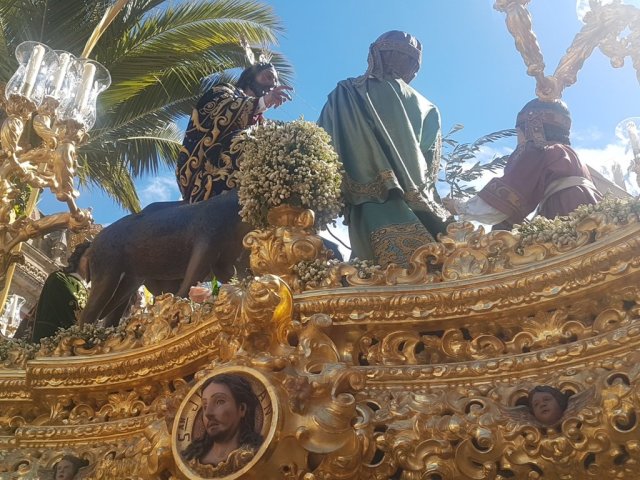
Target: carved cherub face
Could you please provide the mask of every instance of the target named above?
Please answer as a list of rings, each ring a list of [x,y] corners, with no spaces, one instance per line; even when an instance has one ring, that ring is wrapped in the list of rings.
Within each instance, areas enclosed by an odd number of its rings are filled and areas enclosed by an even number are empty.
[[[76,466],[70,461],[66,459],[62,459],[56,464],[55,471],[54,480],[73,480],[77,472]]]
[[[549,426],[554,425],[559,422],[564,412],[564,408],[560,404],[556,398],[552,393],[543,391],[533,393],[529,406],[534,417],[541,423]]]

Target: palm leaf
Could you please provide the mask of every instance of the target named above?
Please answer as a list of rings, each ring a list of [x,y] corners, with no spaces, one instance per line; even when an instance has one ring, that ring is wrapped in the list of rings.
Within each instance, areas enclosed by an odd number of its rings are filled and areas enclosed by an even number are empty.
[[[117,151],[121,162],[127,165],[134,176],[138,176],[144,173],[156,173],[161,166],[174,167],[182,142],[183,131],[175,124],[171,123],[139,133],[138,128],[121,131],[122,135],[116,137],[114,131],[113,137],[101,143],[112,145],[113,149]]]
[[[477,161],[470,166],[466,164],[475,159],[482,146],[498,140],[516,135],[516,130],[510,129],[497,131],[484,136],[471,143],[462,144],[450,137],[464,127],[460,124],[456,124],[443,139],[445,147],[441,160],[442,168],[442,176],[439,180],[449,184],[452,196],[464,198],[477,194],[475,187],[468,185],[463,185],[477,179],[487,172],[494,173],[505,167],[508,156],[496,156],[488,162]]]
[[[114,150],[101,150],[85,149],[78,154],[79,167],[79,175],[80,185],[99,188],[123,208],[133,212],[140,210],[140,204],[133,181],[127,166],[118,159],[118,153]]]

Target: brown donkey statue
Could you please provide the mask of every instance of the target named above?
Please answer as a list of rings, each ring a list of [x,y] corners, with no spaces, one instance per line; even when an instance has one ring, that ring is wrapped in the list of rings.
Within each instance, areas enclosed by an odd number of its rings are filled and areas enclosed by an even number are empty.
[[[162,202],[151,204],[139,213],[126,216],[103,229],[93,242],[90,251],[89,269],[92,285],[87,304],[81,315],[80,324],[91,323],[104,318],[106,326],[116,325],[130,298],[143,283],[153,294],[172,293],[181,296],[186,296],[191,286],[214,275],[221,281],[229,281],[236,267],[240,270],[243,264],[248,264],[241,240],[250,230],[249,226],[240,220],[237,190],[232,190],[199,203],[189,204],[182,202]]]

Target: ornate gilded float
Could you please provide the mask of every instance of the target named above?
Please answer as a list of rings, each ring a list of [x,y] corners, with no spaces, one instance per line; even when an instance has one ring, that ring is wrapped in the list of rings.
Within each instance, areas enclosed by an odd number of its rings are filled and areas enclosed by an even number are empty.
[[[576,236],[557,235],[562,226],[534,233],[486,233],[467,224],[452,225],[443,241],[418,250],[409,269],[392,268],[362,276],[349,264],[337,264],[322,288],[292,291],[291,285],[302,285],[291,272],[287,282],[268,273],[245,286],[224,286],[214,303],[197,304],[168,295],[160,298],[148,312],[139,314],[114,335],[93,345],[72,336],[27,361],[18,350],[11,352],[0,373],[1,478],[38,478],[66,453],[90,460],[82,479],[222,478],[351,479],[414,478],[497,479],[520,478],[634,478],[640,471],[639,374],[640,225],[635,204],[610,203],[574,218]],[[201,476],[181,455],[196,433],[201,387],[206,379],[226,373],[247,378],[260,400],[262,444],[238,470],[226,475]],[[277,225],[248,236],[254,259],[292,271],[301,254],[325,254],[303,222],[312,213],[306,211],[275,220]],[[530,388],[547,383],[573,395],[559,425],[551,428],[538,423],[522,405]],[[309,248],[295,249],[303,241]]]
[[[578,211],[568,220],[535,224],[518,232],[485,232],[468,224],[452,224],[445,237],[416,251],[408,268],[381,268],[328,261],[321,240],[313,231],[313,211],[283,207],[270,211],[269,224],[245,237],[256,279],[249,283],[223,286],[214,302],[198,304],[166,294],[107,336],[66,335],[44,344],[38,352],[17,346],[3,353],[0,374],[0,478],[45,479],[66,454],[87,460],[78,477],[88,479],[199,479],[203,478],[312,480],[333,479],[636,479],[640,473],[640,204],[613,200]],[[250,425],[257,440],[215,470],[188,459],[185,451],[206,436],[202,421],[203,393],[211,384],[231,377],[248,386],[253,396]],[[540,95],[558,95],[578,70],[598,33],[589,21],[613,21],[612,10],[596,9],[556,77],[545,77],[524,0],[500,0],[495,7],[507,13],[507,23],[533,75],[538,79]],[[559,422],[548,426],[536,420],[526,407],[528,391],[540,384],[552,385],[571,396]],[[629,11],[621,28],[638,19]],[[605,49],[616,47],[609,38]]]

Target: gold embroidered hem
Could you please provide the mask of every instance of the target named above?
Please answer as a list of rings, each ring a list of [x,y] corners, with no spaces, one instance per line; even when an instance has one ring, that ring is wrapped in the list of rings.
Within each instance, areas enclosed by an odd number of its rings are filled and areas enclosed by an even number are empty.
[[[395,174],[390,170],[382,170],[374,180],[368,183],[358,183],[348,175],[344,176],[342,186],[343,190],[347,195],[351,195],[356,198],[365,198],[369,201],[374,201],[380,203],[387,200],[389,190],[395,189],[402,190]],[[434,199],[430,197],[426,184],[421,184],[418,189],[416,188],[405,189],[403,197],[412,210],[417,210],[431,212],[443,219],[449,216],[443,207]]]
[[[490,180],[478,195],[481,199],[488,203],[495,208],[505,214],[512,223],[517,222],[528,214],[526,200],[518,190],[507,184],[499,178],[495,178]]]
[[[379,172],[376,178],[370,182],[366,183],[360,183],[356,181],[348,175],[345,175],[343,181],[343,190],[347,196],[353,197],[352,200],[359,199],[363,199],[380,203],[386,201],[388,197],[388,192],[393,189],[397,189],[404,192],[403,197],[411,209],[415,210],[432,212],[437,216],[443,219],[449,216],[440,203],[431,197],[426,184],[419,185],[418,188],[412,188],[402,189],[395,174],[392,170],[384,170]],[[355,204],[361,203],[356,200]]]
[[[398,224],[388,225],[383,228],[378,229],[371,233],[370,240],[377,261],[382,267],[386,267],[388,264],[393,263],[403,266],[408,266],[409,260],[414,251],[421,246],[436,241],[433,237],[422,224]]]
[[[187,462],[192,471],[205,478],[213,478],[224,477],[240,470],[254,458],[256,449],[247,445],[244,445],[230,453],[226,460],[214,465],[200,463],[199,459],[192,459]]]
[[[409,190],[404,195],[404,199],[410,208],[415,211],[425,211],[434,213],[438,217],[445,220],[449,215],[441,204],[430,196],[425,189],[422,194],[419,190]]]
[[[375,179],[367,183],[361,183],[357,182],[348,175],[344,176],[343,190],[354,197],[363,197],[380,201],[384,201],[387,195],[388,190],[392,188],[399,188],[399,184],[392,170],[384,170],[379,172]]]

